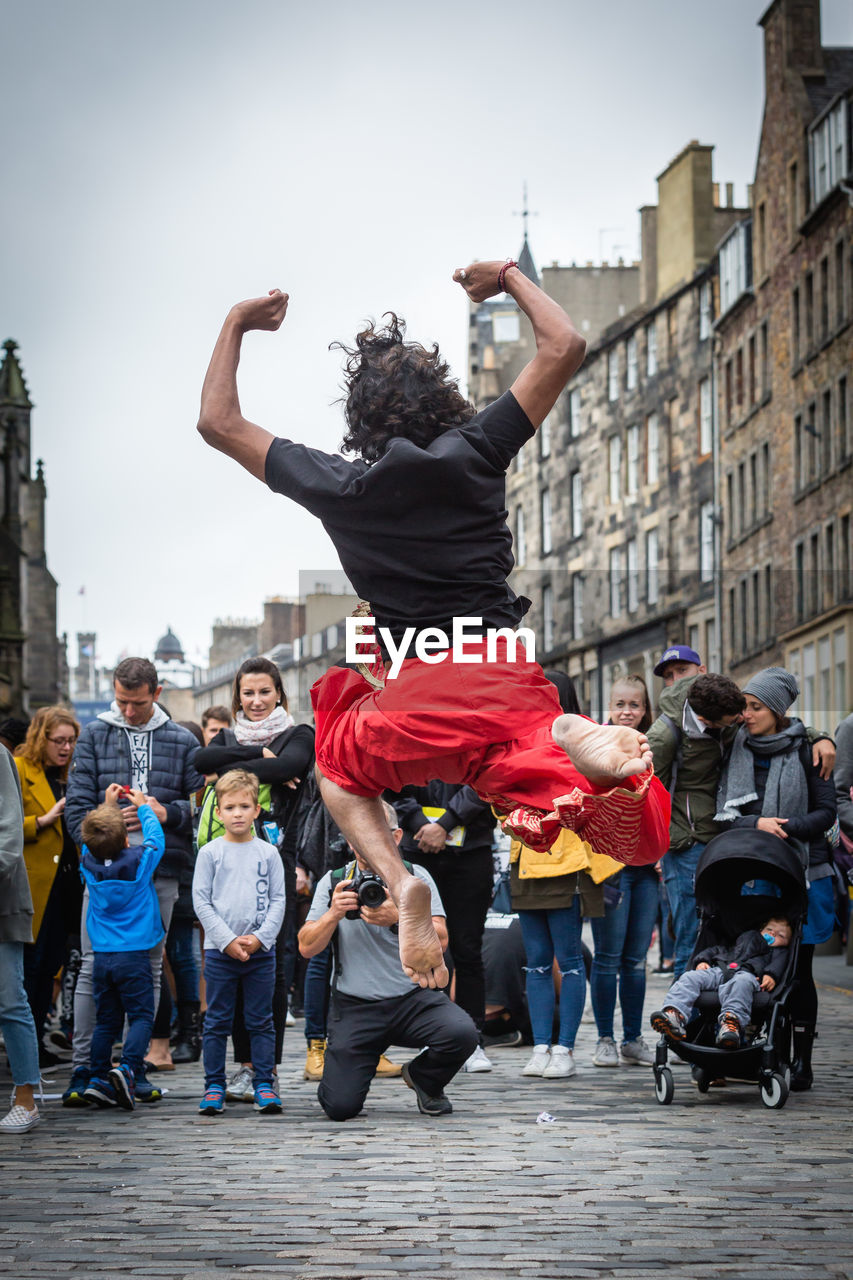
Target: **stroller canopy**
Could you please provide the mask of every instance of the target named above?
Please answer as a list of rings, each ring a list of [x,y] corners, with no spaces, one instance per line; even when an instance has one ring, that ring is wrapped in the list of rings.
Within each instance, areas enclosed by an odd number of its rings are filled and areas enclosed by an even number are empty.
[[[704,913],[713,916],[726,912],[737,929],[739,900],[753,897],[753,906],[757,907],[754,896],[761,896],[767,905],[773,904],[794,922],[805,917],[808,907],[806,875],[799,854],[780,837],[754,828],[736,828],[712,838],[700,856],[696,870],[695,893],[697,907]],[[744,900],[744,912],[749,916],[749,902]]]

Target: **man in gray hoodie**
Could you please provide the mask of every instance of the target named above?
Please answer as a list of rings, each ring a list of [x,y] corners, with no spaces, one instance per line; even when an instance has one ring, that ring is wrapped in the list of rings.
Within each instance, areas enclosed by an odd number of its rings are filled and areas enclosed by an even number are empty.
[[[82,843],[80,827],[87,813],[103,802],[108,785],[119,782],[143,793],[163,828],[166,848],[154,881],[166,934],[178,891],[180,873],[192,858],[192,832],[189,795],[205,784],[192,762],[199,743],[189,732],[172,721],[157,703],[161,690],[154,665],[144,658],[127,658],[118,665],[114,674],[115,699],[109,711],[83,727],[77,743],[68,785],[65,816],[70,834],[79,848]],[[81,928],[83,960],[75,994],[72,1079],[62,1099],[65,1106],[87,1105],[82,1096],[88,1083],[90,1043],[96,1019],[92,983],[94,958],[86,929],[88,894],[84,894]],[[123,808],[129,844],[142,844],[141,825],[132,804]],[[159,1000],[163,947],[161,942],[151,952],[155,1007]],[[142,1076],[137,1081],[137,1101],[157,1101],[162,1093]]]

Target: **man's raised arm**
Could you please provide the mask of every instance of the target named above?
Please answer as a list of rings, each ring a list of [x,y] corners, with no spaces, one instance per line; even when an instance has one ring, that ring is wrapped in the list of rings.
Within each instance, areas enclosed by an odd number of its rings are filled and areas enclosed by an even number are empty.
[[[453,279],[462,286],[472,301],[481,302],[506,290],[531,322],[538,352],[512,384],[511,391],[533,426],[538,428],[552,408],[571,377],[582,364],[586,351],[586,343],[562,308],[542,290],[532,283],[516,266],[496,261],[472,263],[469,267],[454,272]]]
[[[268,296],[235,304],[229,313],[217,341],[203,385],[198,430],[205,442],[236,460],[258,479],[264,481],[266,457],[274,437],[271,433],[244,418],[240,408],[236,379],[243,335],[250,330],[278,331],[287,311],[288,295],[274,288]]]

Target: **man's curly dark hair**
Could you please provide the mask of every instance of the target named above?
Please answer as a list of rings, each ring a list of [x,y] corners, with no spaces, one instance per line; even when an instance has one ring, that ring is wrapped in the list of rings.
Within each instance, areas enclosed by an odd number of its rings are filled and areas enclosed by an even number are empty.
[[[356,336],[354,349],[335,342],[330,347],[345,351],[345,413],[348,429],[342,442],[343,451],[359,453],[369,463],[382,457],[393,437],[403,437],[424,448],[448,429],[463,425],[475,415],[475,408],[462,396],[435,344],[430,351],[418,343],[404,341],[405,322],[393,312],[385,312],[383,318],[388,322],[378,329],[373,322]]]

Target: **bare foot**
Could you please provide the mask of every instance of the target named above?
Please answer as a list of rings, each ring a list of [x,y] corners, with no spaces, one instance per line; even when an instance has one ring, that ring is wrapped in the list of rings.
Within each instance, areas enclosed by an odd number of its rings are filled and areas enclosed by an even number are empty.
[[[557,744],[566,752],[575,768],[590,781],[599,785],[612,786],[628,777],[648,771],[653,766],[652,753],[646,737],[635,730],[622,726],[600,726],[580,716],[565,714],[558,717],[552,725],[552,734]]]
[[[398,905],[399,921],[399,945],[402,968],[405,974],[422,988],[441,988],[447,985],[449,976],[443,960],[443,953],[432,922],[430,890],[426,883],[414,876],[406,876],[401,886]]]

